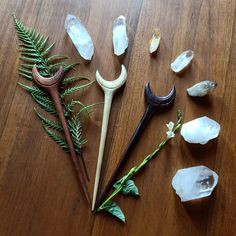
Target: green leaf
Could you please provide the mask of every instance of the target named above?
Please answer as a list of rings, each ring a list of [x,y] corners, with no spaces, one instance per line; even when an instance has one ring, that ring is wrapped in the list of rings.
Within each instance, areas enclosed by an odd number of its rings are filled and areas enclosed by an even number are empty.
[[[130,179],[124,182],[122,181],[128,176],[125,176],[123,177],[112,186],[116,189],[122,185],[122,191],[121,189],[122,194],[126,195],[125,196],[129,195],[134,196],[139,196],[139,192],[138,189],[133,180]]]
[[[125,185],[122,189],[122,193],[125,195],[129,195],[129,194],[133,196],[139,196],[139,192],[138,189],[133,180],[128,180]]]
[[[109,201],[103,206],[102,210],[104,210],[111,214],[121,221],[124,222],[125,222],[125,216],[122,211],[120,207],[114,202],[113,201]]]

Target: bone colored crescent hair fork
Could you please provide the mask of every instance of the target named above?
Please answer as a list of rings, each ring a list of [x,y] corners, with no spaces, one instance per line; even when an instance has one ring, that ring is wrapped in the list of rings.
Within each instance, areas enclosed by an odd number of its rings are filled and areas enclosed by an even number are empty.
[[[32,72],[34,80],[38,86],[42,87],[44,89],[50,94],[55,105],[56,110],[64,131],[64,133],[68,146],[72,162],[73,162],[76,172],[85,197],[89,204],[91,202],[88,190],[87,183],[86,172],[82,157],[77,158],[70,133],[67,124],[64,114],[62,106],[60,101],[59,94],[58,89],[59,91],[59,85],[63,77],[64,73],[64,71],[62,67],[61,67],[55,75],[49,78],[46,78],[40,75],[35,65],[33,66]]]
[[[147,102],[147,107],[145,112],[129,142],[115,170],[104,191],[101,195],[96,204],[95,209],[97,209],[104,199],[108,194],[113,185],[117,179],[120,172],[123,167],[128,159],[128,158],[136,143],[142,132],[153,115],[157,110],[161,111],[162,108],[166,108],[170,106],[173,102],[175,98],[176,94],[176,91],[174,86],[167,96],[160,97],[153,94],[150,88],[149,82],[148,81],[145,87],[145,94]]]
[[[103,113],[103,117],[101,135],[100,141],[98,158],[96,172],[94,187],[92,205],[92,212],[94,209],[100,178],[103,156],[105,144],[107,131],[109,120],[110,111],[112,102],[112,99],[114,94],[119,88],[123,86],[126,81],[127,76],[127,72],[123,64],[121,67],[121,73],[117,80],[111,81],[107,81],[102,78],[97,69],[96,74],[96,79],[103,91],[105,96],[104,108]]]

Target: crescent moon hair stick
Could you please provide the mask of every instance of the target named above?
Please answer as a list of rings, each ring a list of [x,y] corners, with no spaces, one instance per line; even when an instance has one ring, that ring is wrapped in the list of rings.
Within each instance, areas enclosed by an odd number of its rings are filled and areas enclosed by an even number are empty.
[[[34,66],[32,70],[33,78],[36,84],[46,90],[50,94],[55,105],[56,110],[64,131],[64,133],[68,146],[72,162],[73,162],[81,187],[85,197],[89,204],[91,202],[88,190],[86,174],[86,169],[85,171],[84,166],[82,158],[77,158],[70,133],[67,124],[64,114],[60,99],[58,89],[59,91],[59,86],[64,74],[64,71],[62,67],[61,67],[55,75],[49,78],[46,78],[40,75],[35,65]]]
[[[123,64],[121,67],[121,73],[117,80],[111,81],[107,81],[103,79],[98,71],[98,69],[96,73],[96,79],[98,83],[102,89],[104,93],[105,98],[104,99],[104,106],[103,117],[101,134],[97,164],[95,180],[94,187],[92,205],[92,211],[94,210],[94,206],[95,206],[100,178],[102,164],[104,151],[105,144],[107,131],[109,121],[109,117],[112,103],[113,96],[116,91],[125,84],[127,76],[127,72]]]

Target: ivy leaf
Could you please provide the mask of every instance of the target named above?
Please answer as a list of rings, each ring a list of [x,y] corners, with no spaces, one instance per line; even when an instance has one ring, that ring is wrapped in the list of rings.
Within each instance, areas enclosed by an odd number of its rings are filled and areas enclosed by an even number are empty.
[[[104,210],[111,214],[117,218],[122,222],[125,222],[125,216],[122,211],[120,207],[117,205],[118,204],[114,202],[110,200],[111,201],[109,201],[103,206],[103,210]]]
[[[121,192],[126,196],[128,195],[135,196],[139,196],[139,192],[138,189],[133,180],[128,180],[123,183],[121,182],[127,177],[125,176],[123,177],[112,186],[116,189],[122,184],[123,185],[122,188]]]

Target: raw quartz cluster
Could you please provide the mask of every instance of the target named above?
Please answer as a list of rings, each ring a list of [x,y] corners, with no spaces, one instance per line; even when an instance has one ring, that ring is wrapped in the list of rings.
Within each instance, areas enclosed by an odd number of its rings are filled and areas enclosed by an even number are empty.
[[[198,118],[188,122],[182,125],[181,131],[181,135],[184,139],[186,141],[190,143],[201,144],[205,144],[212,139],[218,137],[221,128],[219,124],[215,121],[205,116]]]
[[[210,196],[211,194],[218,182],[218,175],[213,171],[207,167],[205,166],[194,166],[196,167],[192,167],[178,170],[172,181],[172,185],[176,192],[176,193],[180,198],[182,202],[185,202],[191,200],[198,199],[204,197]]]

